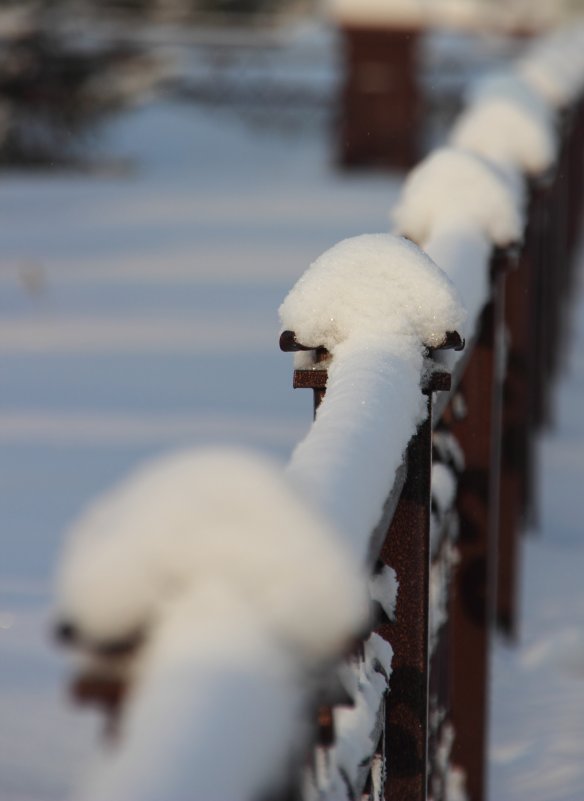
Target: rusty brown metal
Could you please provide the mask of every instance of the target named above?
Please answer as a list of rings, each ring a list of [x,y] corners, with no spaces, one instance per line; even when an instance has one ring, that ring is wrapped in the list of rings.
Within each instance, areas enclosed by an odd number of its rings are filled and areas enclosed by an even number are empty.
[[[496,339],[503,331],[502,318],[504,306],[504,276],[500,273],[495,279],[493,299],[484,310],[473,352],[458,388],[466,402],[466,416],[450,415],[450,429],[460,444],[465,455],[465,469],[459,480],[457,507],[460,523],[459,547],[460,560],[455,577],[452,613],[452,718],[456,734],[452,759],[466,771],[469,801],[482,801],[486,796],[486,751],[488,723],[489,651],[494,619],[496,591],[496,563],[499,481],[501,388],[499,378],[502,373],[499,361],[501,350]]]
[[[507,366],[503,389],[503,403],[501,469],[497,598],[497,623],[500,630],[510,638],[515,638],[518,626],[518,602],[520,537],[526,523],[527,504],[531,471],[530,465],[533,433],[530,423],[530,407],[532,387],[532,373],[530,366],[532,343],[531,339],[530,316],[533,300],[533,284],[530,269],[532,262],[526,258],[519,258],[516,268],[509,271],[506,283],[505,324],[508,333],[507,354]]]
[[[310,346],[304,345],[298,342],[295,332],[290,330],[285,330],[280,334],[279,345],[280,349],[284,352],[288,352],[307,351],[314,350],[316,346]]]
[[[324,747],[330,747],[334,744],[335,738],[335,731],[333,710],[331,706],[327,705],[319,706],[317,713],[317,720],[318,736],[317,740],[318,744]]]
[[[396,571],[399,582],[395,621],[378,627],[378,633],[391,643],[394,653],[392,664],[391,690],[386,703],[386,720],[385,733],[387,768],[385,798],[391,801],[425,801],[427,794],[428,701],[428,602],[430,557],[429,546],[431,464],[431,404],[429,395],[428,417],[411,440],[407,450],[407,478],[384,544],[381,551],[381,560]]]
[[[417,65],[420,31],[416,29],[351,26],[342,27],[342,39],[345,75],[341,99],[341,119],[339,129],[339,163],[347,167],[363,166],[410,167],[417,161],[420,147],[417,141],[421,104]]]
[[[104,729],[104,734],[108,739],[115,738],[118,732],[119,726],[128,689],[127,683],[121,679],[114,676],[108,676],[97,674],[81,674],[72,680],[69,685],[69,694],[72,700],[77,704],[97,707],[104,715],[105,722]]]

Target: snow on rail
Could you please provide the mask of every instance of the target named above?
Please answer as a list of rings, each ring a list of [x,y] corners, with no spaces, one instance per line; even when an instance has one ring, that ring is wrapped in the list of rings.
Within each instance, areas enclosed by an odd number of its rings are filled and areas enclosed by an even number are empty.
[[[383,507],[408,442],[427,412],[421,386],[425,348],[440,346],[448,332],[459,330],[466,316],[449,278],[415,245],[402,237],[385,234],[359,236],[339,243],[316,260],[291,291],[279,310],[283,328],[294,331],[298,342],[310,347],[325,346],[332,356],[328,371],[327,396],[308,435],[295,449],[287,474],[318,503],[352,547],[358,561],[365,563],[371,533],[381,516]]]
[[[457,288],[467,313],[467,320],[461,332],[468,340],[474,333],[479,316],[489,294],[491,254],[494,246],[504,248],[521,240],[525,221],[525,185],[518,173],[504,171],[476,153],[451,147],[443,147],[433,152],[411,172],[405,182],[400,200],[393,212],[393,218],[398,230],[418,243],[444,270]]]
[[[328,521],[293,491],[278,465],[269,459],[242,451],[218,448],[172,454],[147,465],[93,505],[74,527],[60,567],[58,615],[90,649],[125,640],[142,631],[152,630],[175,601],[205,582],[219,582],[231,588],[256,610],[256,617],[303,662],[320,661],[341,650],[367,619],[367,604],[360,569],[344,551]]]

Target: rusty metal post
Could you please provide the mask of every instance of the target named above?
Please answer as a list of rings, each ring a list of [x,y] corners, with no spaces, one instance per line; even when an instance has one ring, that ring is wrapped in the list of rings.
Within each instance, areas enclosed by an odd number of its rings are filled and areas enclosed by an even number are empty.
[[[381,553],[381,560],[396,571],[399,583],[395,621],[379,626],[378,633],[390,642],[394,651],[392,666],[391,689],[386,706],[386,755],[387,773],[385,797],[389,801],[425,801],[427,793],[428,727],[428,691],[429,677],[428,654],[428,625],[430,492],[432,453],[431,403],[429,399],[428,417],[411,440],[407,452],[407,478]]]
[[[532,394],[532,423],[534,430],[538,430],[548,422],[550,417],[549,400],[548,364],[547,355],[549,339],[551,335],[550,314],[550,249],[553,233],[551,223],[551,215],[552,175],[545,182],[532,185],[524,251],[525,256],[531,263],[534,302],[531,308],[532,318],[531,343],[533,379]]]
[[[501,335],[504,295],[504,277],[500,272],[495,278],[493,299],[483,312],[477,341],[459,387],[467,409],[464,417],[456,419],[450,410],[451,430],[463,449],[465,456],[465,469],[460,478],[457,505],[460,522],[459,550],[460,560],[454,579],[454,597],[452,623],[452,717],[455,733],[452,760],[465,770],[469,801],[482,801],[486,796],[486,755],[488,726],[489,664],[490,640],[494,621],[496,590],[496,561],[499,481],[498,466],[500,455],[500,369],[497,337]]]
[[[530,395],[531,391],[530,354],[533,344],[530,339],[530,313],[533,303],[533,289],[530,260],[523,258],[516,259],[507,253],[508,267],[505,291],[505,324],[508,337],[507,348],[507,365],[503,386],[500,501],[499,510],[498,567],[497,596],[497,623],[501,631],[512,639],[516,636],[518,621],[519,554],[520,537],[526,521],[527,485],[530,474],[531,443],[532,433],[529,423]]]
[[[417,76],[418,45],[420,38],[420,30],[401,28],[377,28],[345,25],[342,29],[345,68],[345,76],[341,99],[339,162],[344,167],[367,166],[379,166],[405,168],[411,167],[419,156],[420,94]]]

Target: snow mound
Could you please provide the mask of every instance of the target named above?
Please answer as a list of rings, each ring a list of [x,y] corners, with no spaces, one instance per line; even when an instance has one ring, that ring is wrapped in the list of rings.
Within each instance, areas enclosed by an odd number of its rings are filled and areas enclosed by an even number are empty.
[[[126,640],[137,632],[150,633],[163,617],[168,604],[199,584],[213,579],[233,588],[277,636],[295,648],[309,661],[336,655],[348,639],[360,631],[369,613],[365,580],[348,558],[330,525],[290,488],[279,466],[261,457],[237,450],[213,449],[172,454],[145,466],[92,506],[74,527],[62,560],[58,583],[59,617],[80,631],[82,642],[90,647]]]
[[[487,158],[504,167],[514,167],[529,175],[541,174],[553,164],[557,151],[557,139],[556,132],[548,117],[536,112],[537,103],[526,102],[530,91],[525,84],[526,91],[518,90],[518,83],[513,79],[503,92],[499,80],[499,90],[495,91],[493,83],[483,96],[479,96],[458,119],[450,136],[450,142],[455,146],[472,151]]]
[[[546,101],[522,76],[514,67],[513,70],[495,71],[484,76],[471,87],[468,99],[470,105],[493,99],[505,99],[521,108],[533,118],[539,120],[541,125],[554,132],[555,122],[555,112]]]
[[[497,245],[503,247],[521,239],[524,225],[524,189],[522,181],[516,181],[476,154],[446,146],[433,152],[411,172],[405,182],[400,201],[393,213],[393,218],[400,231],[417,242],[423,243],[431,236],[432,231],[446,223],[450,226],[460,223],[474,222]]]
[[[299,342],[310,347],[323,346],[333,353],[336,346],[349,339],[363,339],[383,345],[395,342],[396,337],[410,337],[428,346],[437,346],[443,341],[445,333],[460,328],[465,316],[454,286],[440,268],[411,241],[389,234],[367,234],[341,241],[319,257],[297,282],[280,307],[280,315],[283,328],[294,331]]]
[[[571,28],[562,28],[536,42],[516,64],[517,73],[549,104],[555,109],[567,107],[580,93],[584,85],[584,27],[579,25]]]

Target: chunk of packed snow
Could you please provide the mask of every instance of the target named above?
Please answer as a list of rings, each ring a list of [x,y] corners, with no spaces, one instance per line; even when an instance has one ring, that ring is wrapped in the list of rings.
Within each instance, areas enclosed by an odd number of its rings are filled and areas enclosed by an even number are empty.
[[[429,801],[444,797],[445,801],[468,801],[466,790],[466,779],[464,771],[460,768],[454,766],[451,760],[452,750],[455,738],[455,732],[451,723],[444,723],[441,727],[438,741],[436,745],[434,768],[429,797]]]
[[[402,336],[409,336],[428,346],[437,346],[443,341],[445,332],[458,329],[464,318],[464,312],[457,298],[455,289],[442,271],[414,244],[403,238],[387,234],[369,234],[347,239],[330,248],[315,261],[294,286],[280,307],[280,315],[283,328],[295,331],[298,342],[310,347],[323,346],[333,353],[338,345],[348,339],[357,337],[379,343],[389,343]]]
[[[351,801],[362,789],[380,737],[383,712],[383,698],[388,688],[393,653],[390,645],[374,632],[364,644],[364,658],[355,658],[350,661],[349,668],[353,674],[356,688],[353,707],[335,707],[333,712],[335,725],[335,742],[332,748],[317,748],[315,756],[316,769],[313,773],[309,768],[305,773],[303,798],[309,801],[324,799],[331,801]]]
[[[490,237],[495,244],[502,247],[522,239],[524,224],[525,191],[522,180],[498,169],[495,165],[476,154],[451,147],[444,147],[433,152],[414,169],[407,177],[397,206],[392,215],[399,231],[423,246],[434,230],[446,225],[450,226],[474,224]]]
[[[463,471],[465,464],[465,456],[458,440],[453,434],[446,430],[439,429],[433,432],[432,444],[437,456],[437,460],[449,466],[454,473],[458,474]]]
[[[493,93],[470,104],[459,118],[450,134],[450,142],[454,145],[471,151],[488,158],[505,168],[516,168],[529,175],[539,175],[553,165],[557,153],[557,137],[554,128],[535,113],[528,104],[522,103],[505,92]]]
[[[354,707],[347,708],[339,707],[334,709],[334,717],[336,726],[336,740],[334,755],[338,768],[354,787],[359,778],[364,766],[368,767],[376,747],[380,731],[380,721],[383,711],[382,700],[388,688],[391,669],[392,650],[388,643],[376,634],[372,634],[365,644],[365,660],[359,660],[355,667],[359,672],[359,688]]]
[[[429,238],[424,243],[425,249],[435,262],[443,267],[455,285],[467,313],[466,320],[459,330],[468,340],[474,335],[482,309],[490,297],[490,270],[492,251],[492,243],[486,234],[472,222],[464,224],[444,225],[434,230]],[[441,355],[446,365],[451,369],[459,355],[451,350]]]
[[[394,569],[384,564],[382,569],[374,574],[371,578],[369,583],[372,600],[376,601],[381,607],[389,620],[394,620],[399,583]]]
[[[451,508],[454,502],[456,496],[457,486],[456,477],[449,467],[439,462],[434,462],[432,466],[431,483],[431,488],[432,498],[435,502],[441,514],[443,514]]]
[[[176,453],[145,466],[89,509],[73,530],[61,564],[58,586],[60,618],[73,625],[89,648],[126,639],[137,632],[151,632],[164,616],[167,603],[214,576],[256,608],[257,614],[275,635],[294,647],[299,659],[316,660],[336,654],[362,627],[367,617],[366,583],[328,523],[289,487],[280,467],[266,459],[245,452],[217,449]]]
[[[253,604],[246,601],[231,584],[204,578],[179,597],[169,600],[163,618],[145,647],[138,676],[127,700],[115,749],[108,749],[87,777],[76,801],[180,801],[190,798],[211,801],[254,801],[286,776],[295,747],[300,750],[306,734],[302,722],[305,700],[299,677],[294,670],[288,653],[264,626]]]

